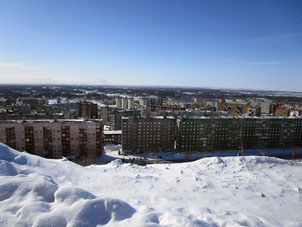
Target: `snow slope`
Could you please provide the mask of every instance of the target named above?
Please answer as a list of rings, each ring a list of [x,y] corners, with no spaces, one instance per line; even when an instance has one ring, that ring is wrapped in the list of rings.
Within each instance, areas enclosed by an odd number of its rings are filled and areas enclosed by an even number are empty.
[[[66,160],[49,160],[13,150],[0,143],[0,226],[93,226],[100,225],[121,226],[302,226],[302,163],[283,160],[275,158],[251,156],[243,157],[207,158],[190,163],[151,165],[143,167],[130,164],[122,164],[120,159],[105,165],[83,167]]]

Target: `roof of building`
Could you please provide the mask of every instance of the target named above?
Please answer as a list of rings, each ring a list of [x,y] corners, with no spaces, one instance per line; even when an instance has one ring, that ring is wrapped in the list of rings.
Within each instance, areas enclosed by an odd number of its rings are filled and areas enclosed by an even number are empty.
[[[302,117],[298,117],[292,116],[294,117],[288,116],[271,116],[267,115],[269,116],[263,116],[259,117],[253,116],[190,116],[180,117],[177,119],[302,119]]]
[[[101,122],[104,120],[100,119],[42,119],[40,120],[0,120],[0,123],[44,123],[52,123],[57,122],[57,123],[80,122]]]
[[[171,116],[154,116],[144,117],[136,116],[138,117],[133,116],[130,116],[126,117],[122,117],[122,119],[143,119],[141,120],[146,119],[175,119],[175,117]]]
[[[106,135],[122,134],[122,130],[106,130],[108,131],[104,131],[102,132]]]

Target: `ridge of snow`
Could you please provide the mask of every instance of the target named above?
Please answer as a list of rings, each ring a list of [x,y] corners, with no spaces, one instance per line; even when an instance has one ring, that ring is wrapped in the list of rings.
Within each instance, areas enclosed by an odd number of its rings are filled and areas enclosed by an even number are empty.
[[[106,165],[94,165],[83,167],[66,160],[51,160],[11,149],[4,144],[0,144],[0,226],[95,226],[99,225],[120,226],[302,226],[302,163],[275,158],[259,156],[237,157],[214,157],[201,159],[191,163],[166,164],[139,166],[132,164],[123,164],[121,160],[116,160]]]

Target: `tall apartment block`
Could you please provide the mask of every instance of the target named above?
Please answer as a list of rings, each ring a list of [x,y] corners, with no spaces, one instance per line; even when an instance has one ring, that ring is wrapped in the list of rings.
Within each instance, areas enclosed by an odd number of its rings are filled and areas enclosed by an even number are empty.
[[[134,105],[134,100],[129,98],[116,98],[116,105],[118,109],[131,110],[133,110],[135,106]]]
[[[178,128],[177,150],[181,152],[197,152],[223,150],[259,149],[280,148],[289,148],[302,147],[302,118],[283,118],[271,117],[267,118],[245,117],[233,117],[211,118],[190,117],[188,118],[181,118],[177,120]]]
[[[103,119],[104,123],[104,124],[111,125],[114,121],[114,119],[112,119],[114,115],[117,110],[117,108],[112,106],[106,105],[108,106],[101,106],[100,109],[100,116],[101,114],[100,118]]]
[[[100,155],[102,151],[102,138],[103,124],[102,120],[34,120],[32,121],[0,121],[0,142],[1,142],[15,149],[48,158],[75,157],[95,157]]]
[[[76,114],[79,118],[92,119],[97,119],[98,117],[98,109],[97,104],[89,102],[78,102],[80,103],[76,103]]]
[[[141,106],[148,105],[163,105],[164,101],[163,98],[157,97],[150,97],[146,98],[141,98],[139,99],[139,103]]]
[[[174,150],[174,146],[176,137],[176,122],[175,118],[171,117],[166,117],[160,116],[158,117],[141,118],[139,117],[124,117],[122,120],[122,147],[123,151],[136,153],[145,152],[170,151]]]
[[[152,105],[163,105],[163,98],[155,97],[150,97],[148,98],[147,99],[147,104]]]
[[[104,124],[109,125],[111,128],[111,130],[121,130],[122,126],[122,117],[135,116],[140,116],[140,111],[134,110],[120,110],[117,108],[107,106],[105,107],[101,107],[101,117],[104,121]]]

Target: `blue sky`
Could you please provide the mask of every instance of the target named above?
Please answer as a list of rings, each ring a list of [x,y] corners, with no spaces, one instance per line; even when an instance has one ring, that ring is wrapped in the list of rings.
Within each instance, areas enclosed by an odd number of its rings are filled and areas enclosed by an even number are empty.
[[[0,0],[0,83],[61,83],[107,85],[150,85],[239,88],[302,91],[302,0],[295,0],[227,0],[105,0],[92,1],[20,0]]]

